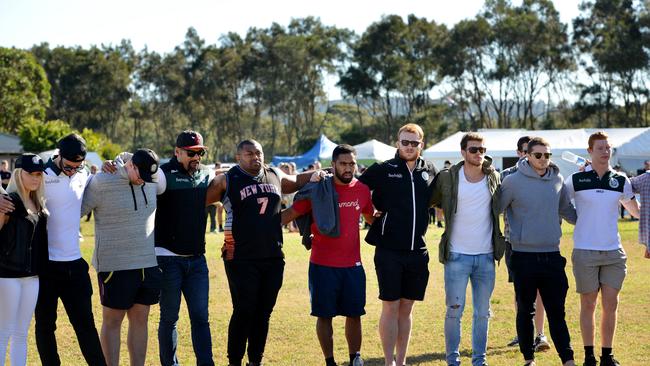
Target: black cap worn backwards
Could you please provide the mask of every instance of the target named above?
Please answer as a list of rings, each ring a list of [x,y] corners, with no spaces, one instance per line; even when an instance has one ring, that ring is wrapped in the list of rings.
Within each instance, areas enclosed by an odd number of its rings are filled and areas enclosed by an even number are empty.
[[[36,172],[38,171],[43,172],[45,169],[45,165],[41,157],[35,154],[29,153],[25,153],[18,158],[15,163],[15,168],[20,168],[30,173]]]
[[[153,150],[147,149],[138,149],[134,154],[131,159],[132,163],[136,166],[139,172],[140,178],[147,182],[151,182],[155,181],[153,175],[157,172],[159,164],[159,159],[157,155]]]
[[[86,148],[86,142],[82,136],[73,133],[66,136],[61,139],[58,143],[58,147],[60,156],[69,161],[74,162],[80,162],[84,161],[87,153]]]
[[[206,146],[203,145],[203,138],[201,134],[195,131],[190,130],[186,130],[179,134],[176,141],[176,147],[189,150],[198,149],[206,149]]]

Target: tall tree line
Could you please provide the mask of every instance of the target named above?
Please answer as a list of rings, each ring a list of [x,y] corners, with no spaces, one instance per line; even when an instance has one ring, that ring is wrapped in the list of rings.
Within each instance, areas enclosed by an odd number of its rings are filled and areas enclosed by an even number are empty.
[[[646,2],[627,0],[599,0],[583,2],[571,28],[561,20],[551,0],[524,0],[516,6],[507,0],[486,0],[483,8],[475,17],[459,22],[451,28],[424,17],[387,15],[372,24],[361,34],[324,24],[316,17],[294,19],[286,26],[275,23],[267,28],[250,28],[245,35],[227,33],[212,44],[190,27],[183,42],[167,53],[134,49],[130,42],[88,47],[52,47],[44,42],[28,50],[0,49],[0,129],[14,134],[30,121],[65,121],[72,128],[94,130],[128,149],[146,145],[169,155],[175,135],[182,129],[193,128],[203,133],[213,159],[232,159],[235,141],[252,136],[264,144],[267,154],[297,154],[309,147],[322,132],[337,140],[357,144],[373,137],[390,143],[397,126],[410,120],[423,125],[431,143],[456,131],[486,128],[540,128],[648,126],[650,19]],[[325,76],[336,77],[345,101],[331,104],[324,91]]]

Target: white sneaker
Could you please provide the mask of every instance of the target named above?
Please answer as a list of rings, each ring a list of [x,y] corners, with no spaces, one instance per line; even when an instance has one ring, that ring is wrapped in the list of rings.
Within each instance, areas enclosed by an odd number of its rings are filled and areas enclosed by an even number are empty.
[[[544,352],[550,349],[551,348],[547,338],[544,334],[540,333],[535,339],[534,346],[534,351],[537,352]]]
[[[364,364],[364,363],[359,352],[358,353],[357,351],[356,356],[353,361],[351,366],[363,366]]]

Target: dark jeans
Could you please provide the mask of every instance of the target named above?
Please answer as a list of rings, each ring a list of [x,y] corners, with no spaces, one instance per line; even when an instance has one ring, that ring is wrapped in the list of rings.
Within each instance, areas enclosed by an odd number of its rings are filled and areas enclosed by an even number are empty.
[[[278,257],[277,259],[248,260],[225,261],[225,268],[228,279],[233,305],[233,313],[231,317],[228,332],[228,357],[230,365],[240,366],[242,361],[248,340],[248,358],[251,363],[260,363],[263,357],[269,326],[269,320],[275,304],[283,280],[284,260]]]
[[[160,321],[158,330],[159,354],[161,365],[166,366],[179,365],[176,353],[177,349],[177,325],[182,293],[185,299],[190,318],[192,343],[198,366],[214,365],[208,315],[209,280],[207,263],[204,255],[190,257],[172,256],[158,256],[157,260],[162,273],[160,304]]]
[[[58,354],[55,334],[56,326],[58,299],[61,298],[64,307],[75,332],[83,355],[88,365],[95,366],[106,365],[93,317],[91,300],[92,288],[88,271],[88,264],[82,259],[66,262],[48,261],[46,268],[39,276],[40,286],[37,305],[35,311],[35,338],[42,365],[62,365]]]
[[[520,350],[526,360],[534,359],[534,328],[535,302],[538,289],[545,308],[552,340],[563,363],[569,360],[574,360],[573,351],[570,344],[570,336],[565,319],[565,302],[568,289],[568,282],[565,272],[566,259],[558,252],[542,253],[529,253],[513,251],[511,259],[511,267],[513,274],[517,305],[517,311],[516,324]]]

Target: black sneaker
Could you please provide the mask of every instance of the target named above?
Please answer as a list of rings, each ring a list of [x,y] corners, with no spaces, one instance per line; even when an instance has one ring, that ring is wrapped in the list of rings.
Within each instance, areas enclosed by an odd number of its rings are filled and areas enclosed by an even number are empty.
[[[509,347],[517,346],[519,343],[518,336],[516,336],[506,345]]]
[[[616,360],[614,358],[611,354],[610,356],[602,357],[601,358],[601,366],[620,366],[620,363]]]
[[[598,363],[595,357],[588,357],[590,358],[585,358],[585,360],[583,364],[583,366],[597,366],[598,364]]]

